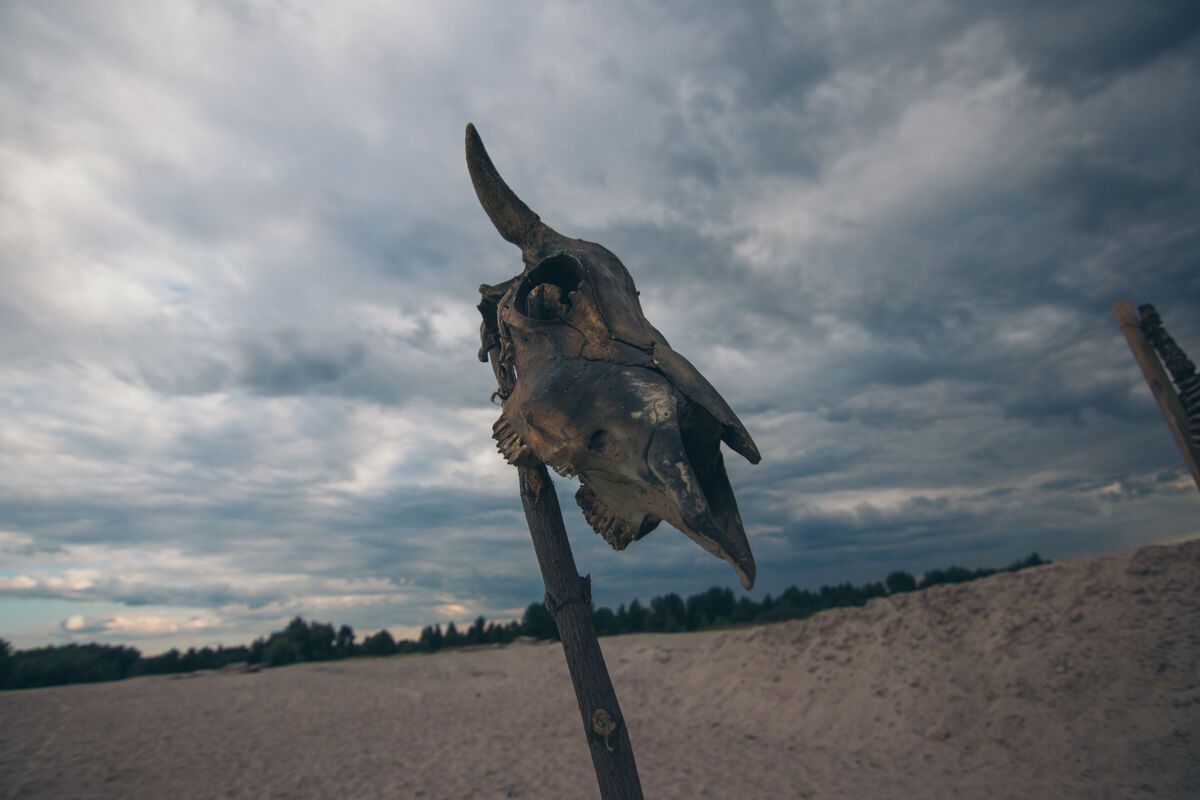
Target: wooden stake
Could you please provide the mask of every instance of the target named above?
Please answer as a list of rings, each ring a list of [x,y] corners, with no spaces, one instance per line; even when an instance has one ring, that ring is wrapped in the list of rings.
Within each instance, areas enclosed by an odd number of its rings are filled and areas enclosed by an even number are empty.
[[[642,800],[643,796],[627,731],[595,632],[592,617],[589,579],[578,575],[555,491],[545,466],[539,462],[536,466],[518,466],[521,498],[546,590],[545,602],[557,625],[603,800]]]
[[[1173,386],[1152,346],[1148,343],[1142,331],[1139,318],[1129,301],[1122,300],[1112,304],[1112,312],[1137,362],[1199,491],[1200,489],[1200,455],[1194,451],[1190,443],[1187,417]]]

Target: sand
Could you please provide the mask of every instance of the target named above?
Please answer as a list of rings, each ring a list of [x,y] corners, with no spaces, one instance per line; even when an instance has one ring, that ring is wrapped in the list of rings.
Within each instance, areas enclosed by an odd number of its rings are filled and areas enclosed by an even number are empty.
[[[720,632],[627,636],[601,640],[630,729],[645,792],[648,798],[1171,798],[1200,797],[1200,540],[1117,555],[1076,559],[1015,574],[873,601],[864,608],[830,611],[804,621]],[[26,798],[276,798],[595,798],[598,794],[559,645],[527,644],[438,654],[303,665],[248,674],[212,673],[0,694],[0,796]]]

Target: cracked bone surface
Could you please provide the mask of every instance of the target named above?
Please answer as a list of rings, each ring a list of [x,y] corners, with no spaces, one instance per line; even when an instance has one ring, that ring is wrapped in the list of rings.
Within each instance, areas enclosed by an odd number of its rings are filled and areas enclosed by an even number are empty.
[[[618,551],[666,521],[711,553],[732,565],[745,589],[753,586],[756,568],[721,453],[721,441],[754,464],[761,458],[749,433],[716,389],[645,319],[632,277],[618,258],[599,244],[566,237],[545,225],[508,187],[493,165],[473,125],[466,126],[467,165],[481,204],[502,237],[521,248],[525,269],[501,284],[481,286],[482,339],[481,360],[493,362],[503,409],[493,431],[500,451],[511,464],[527,464],[535,457],[565,477],[578,477],[582,485],[575,497],[590,525]]]

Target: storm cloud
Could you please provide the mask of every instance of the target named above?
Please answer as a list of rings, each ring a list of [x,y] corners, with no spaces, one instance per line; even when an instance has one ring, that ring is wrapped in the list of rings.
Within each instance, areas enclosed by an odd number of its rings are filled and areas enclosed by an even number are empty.
[[[1107,309],[1116,298],[1156,303],[1177,341],[1200,356],[1200,13],[1191,2],[917,3],[748,3],[727,7],[677,3],[342,4],[268,3],[7,4],[0,9],[0,591],[5,636],[20,646],[79,639],[140,642],[144,647],[250,639],[297,614],[406,633],[427,622],[511,616],[542,593],[511,473],[492,448],[491,370],[478,362],[477,286],[514,275],[520,259],[480,211],[463,164],[462,127],[473,120],[507,181],[553,227],[613,249],[636,277],[648,318],[730,399],[763,451],[762,465],[729,464],[765,592],[789,585],[876,578],[893,568],[1002,564],[1034,550],[1054,558],[1197,534],[1198,498]],[[559,481],[573,544],[602,604],[735,583],[728,568],[667,527],[617,555],[586,527]]]

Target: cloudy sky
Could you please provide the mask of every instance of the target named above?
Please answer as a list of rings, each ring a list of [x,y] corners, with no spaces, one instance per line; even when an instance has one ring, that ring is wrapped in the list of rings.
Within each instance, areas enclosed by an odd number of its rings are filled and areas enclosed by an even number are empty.
[[[473,120],[509,184],[553,227],[616,251],[637,280],[648,317],[728,398],[764,451],[760,466],[728,459],[760,574],[755,596],[790,585],[879,578],[893,568],[1002,564],[1035,550],[1056,559],[1200,534],[1200,500],[1108,311],[1116,298],[1156,303],[1176,339],[1200,357],[1200,7],[1194,2],[905,2],[687,3],[3,3],[0,7],[0,634],[20,647],[70,641],[128,642],[152,652],[174,645],[247,641],[299,615],[409,635],[426,622],[510,617],[543,592],[515,491],[515,475],[492,449],[491,369],[477,362],[477,286],[518,272],[519,252],[498,236],[478,206],[463,163],[463,126]],[[667,526],[618,555],[587,528],[564,481],[557,482],[577,556],[602,604],[737,583],[733,571]]]

